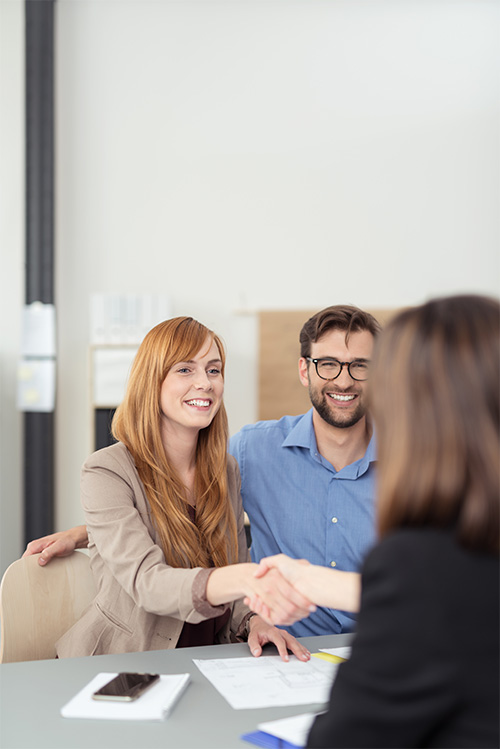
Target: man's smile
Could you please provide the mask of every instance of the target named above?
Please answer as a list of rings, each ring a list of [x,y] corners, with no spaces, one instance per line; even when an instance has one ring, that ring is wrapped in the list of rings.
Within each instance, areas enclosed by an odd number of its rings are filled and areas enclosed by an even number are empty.
[[[358,397],[357,394],[350,394],[330,393],[326,393],[326,395],[330,398],[336,401],[342,402],[346,402],[351,401]]]

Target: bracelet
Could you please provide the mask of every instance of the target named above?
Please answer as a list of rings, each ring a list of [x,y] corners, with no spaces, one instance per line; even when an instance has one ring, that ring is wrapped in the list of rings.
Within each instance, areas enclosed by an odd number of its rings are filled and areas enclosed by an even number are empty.
[[[252,618],[258,615],[256,612],[251,612],[249,615],[245,624],[245,635],[247,640],[250,633],[250,627],[249,625]]]

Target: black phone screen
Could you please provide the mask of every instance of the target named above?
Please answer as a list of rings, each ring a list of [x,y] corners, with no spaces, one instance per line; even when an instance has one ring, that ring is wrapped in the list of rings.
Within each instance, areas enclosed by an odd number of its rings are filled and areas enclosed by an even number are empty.
[[[94,699],[109,699],[130,701],[135,699],[154,683],[159,680],[159,674],[127,673],[120,673],[93,694]]]

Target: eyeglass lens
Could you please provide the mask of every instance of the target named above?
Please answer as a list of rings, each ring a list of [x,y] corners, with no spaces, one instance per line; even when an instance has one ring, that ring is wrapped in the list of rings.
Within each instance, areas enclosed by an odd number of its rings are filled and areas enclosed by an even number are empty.
[[[333,360],[322,360],[317,362],[317,371],[320,377],[327,379],[335,379],[340,373],[342,365],[339,361],[331,359]],[[368,373],[368,366],[367,362],[361,362],[353,361],[348,366],[349,373],[353,379],[359,380],[363,380],[367,379]]]

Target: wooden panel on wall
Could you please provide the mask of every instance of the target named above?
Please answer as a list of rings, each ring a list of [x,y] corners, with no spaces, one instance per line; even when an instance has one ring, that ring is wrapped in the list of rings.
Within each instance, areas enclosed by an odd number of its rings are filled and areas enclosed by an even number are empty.
[[[311,407],[307,390],[300,382],[298,374],[298,362],[300,355],[299,333],[304,323],[319,310],[309,310],[272,310],[259,312],[259,332],[258,419],[277,419],[286,414],[294,415],[303,413]],[[383,326],[398,310],[370,310],[369,312],[375,316]]]

